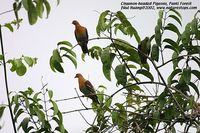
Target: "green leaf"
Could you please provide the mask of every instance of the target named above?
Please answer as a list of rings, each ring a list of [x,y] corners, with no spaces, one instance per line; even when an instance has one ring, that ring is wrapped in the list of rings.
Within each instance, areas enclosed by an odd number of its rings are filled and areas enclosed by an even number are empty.
[[[57,104],[52,100],[49,101],[52,103],[53,107],[53,111],[54,111],[53,115],[57,115],[59,111],[58,108]]]
[[[32,67],[34,63],[31,57],[23,56],[23,57],[25,61],[29,66],[30,67]]]
[[[44,9],[43,2],[42,0],[37,0],[36,3],[36,8],[37,14],[41,19],[43,16]]]
[[[159,30],[161,30],[159,26],[157,25],[155,28],[155,40],[157,45],[160,46],[161,46],[161,31]]]
[[[114,72],[115,70],[115,76],[117,80],[117,83],[122,85],[125,86],[127,82],[127,76],[126,69],[125,65],[119,65],[115,68]]]
[[[12,32],[14,31],[13,27],[12,27],[11,23],[7,23],[3,26],[6,27]]]
[[[191,73],[194,75],[200,80],[200,71],[196,70],[192,70]]]
[[[180,36],[181,35],[178,28],[173,24],[172,23],[168,23],[165,27],[164,29],[167,30],[171,31],[177,34],[177,36]]]
[[[27,5],[28,3],[28,13],[29,23],[32,25],[36,23],[37,21],[38,16],[37,15],[37,11],[35,6],[32,1],[33,0],[28,0]]]
[[[195,56],[194,56],[190,59],[193,60],[195,63],[196,61],[196,65],[197,63],[200,69],[200,58],[199,58]]]
[[[152,46],[151,55],[151,59],[158,62],[159,58],[159,48],[157,44],[155,44]]]
[[[50,59],[50,65],[51,69],[55,72],[55,70],[60,71],[58,72],[64,73],[64,70],[61,64],[63,62],[61,57],[57,49],[55,49],[54,51],[53,49],[53,54]]]
[[[135,73],[140,74],[141,74],[148,78],[152,81],[154,81],[153,75],[148,71],[144,69],[140,69]]]
[[[16,114],[19,108],[19,104],[16,104],[13,111],[14,115]]]
[[[33,109],[37,115],[38,118],[41,123],[42,121],[42,127],[44,127],[45,121],[45,116],[44,112],[39,109],[39,107],[35,106],[33,106]]]
[[[119,116],[119,112],[115,111],[114,111],[112,113],[112,121],[114,125],[118,124]]]
[[[3,115],[4,111],[6,107],[4,106],[0,106],[0,119]]]
[[[29,0],[22,0],[22,4],[24,8],[28,11],[29,10],[28,1]]]
[[[181,20],[176,16],[174,15],[169,15],[168,17],[173,19],[180,24],[181,27],[182,25]]]
[[[102,52],[101,56],[101,60],[103,65],[103,72],[105,77],[110,81],[111,80],[110,73],[112,65],[112,63],[115,57],[115,54],[114,53],[110,53],[110,50],[108,46],[107,48],[105,48]]]
[[[60,62],[59,62],[53,58],[53,55],[50,59],[50,65],[51,69],[55,72],[55,68],[58,72],[64,73],[64,70]]]
[[[61,41],[60,43],[59,41],[57,45],[59,46],[60,45],[65,45],[70,47],[74,47],[73,46],[69,41]]]
[[[33,100],[36,102],[38,102],[38,95],[42,93],[40,92],[38,92],[36,93],[35,94],[33,97]]]
[[[100,35],[100,33],[105,31],[106,29],[106,17],[110,11],[108,10],[105,11],[100,14],[100,15],[96,29],[96,32],[99,37]]]
[[[53,59],[59,62],[63,62],[59,52],[58,53],[58,49],[54,49],[56,50],[53,50]]]
[[[171,39],[170,38],[166,38],[162,41],[167,43],[170,44],[175,50],[175,52],[179,53],[179,47],[177,43]]]
[[[29,117],[25,117],[20,124],[18,128],[19,131],[20,127],[22,127],[22,128],[26,133],[28,126],[28,122],[29,124],[30,118]]]
[[[53,95],[53,91],[52,90],[48,90],[49,99],[52,99]]]
[[[163,10],[159,10],[159,18],[163,18]]]
[[[109,97],[105,99],[106,102],[105,103],[106,107],[110,108],[108,107],[110,107],[112,102],[112,98],[110,97]]]
[[[76,58],[76,53],[71,50],[73,49],[69,49],[65,47],[60,47],[60,50],[63,50],[70,54]]]
[[[177,69],[173,71],[170,75],[167,80],[169,85],[171,85],[171,83],[174,77],[178,74],[182,72],[182,70],[181,69]]]
[[[3,60],[3,55],[0,54],[0,60]]]
[[[191,68],[189,67],[190,68],[185,68],[184,67],[183,72],[182,75],[183,73],[183,78],[186,84],[189,84],[191,79]]]
[[[173,64],[173,69],[177,69],[175,68],[178,67],[178,63],[180,59],[178,59],[178,54],[179,53],[175,52],[172,54],[172,60],[173,58],[172,62]]]
[[[46,14],[47,18],[46,16],[47,19],[49,15],[51,10],[51,7],[48,1],[46,0],[43,1],[46,8],[46,12],[47,16]]]
[[[117,49],[125,52],[130,55],[128,58],[128,60],[132,61],[136,63],[140,64],[140,59],[138,53],[134,48],[132,45],[127,42],[123,40],[119,39],[115,40],[113,44],[110,46],[114,46],[114,48],[118,48]]]
[[[140,44],[141,39],[137,31],[133,26],[128,26],[130,27],[126,27],[128,28],[126,29],[131,37],[132,37],[133,34],[136,40],[138,44],[139,42]]]
[[[161,30],[162,28],[162,19],[160,17],[157,21],[157,25]]]
[[[27,70],[25,65],[22,63],[21,59],[18,59],[14,60],[14,62],[16,67],[16,71],[17,75],[22,76],[26,73]]]
[[[170,9],[169,11],[173,12],[178,16],[179,16],[180,19],[182,19],[182,17],[180,13],[174,9]]]
[[[18,117],[23,113],[24,113],[23,109],[19,109],[15,115],[14,117],[14,121],[17,122]]]
[[[71,60],[71,61],[74,65],[76,69],[77,67],[77,63],[76,59],[72,56],[64,54],[63,56],[66,57]]]
[[[198,87],[192,82],[190,82],[189,85],[193,88],[196,93],[197,93],[199,99],[199,95],[200,95]]]

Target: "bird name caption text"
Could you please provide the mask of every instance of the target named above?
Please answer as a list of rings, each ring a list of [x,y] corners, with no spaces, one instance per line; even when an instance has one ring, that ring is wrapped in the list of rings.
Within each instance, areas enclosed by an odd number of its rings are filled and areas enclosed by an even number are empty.
[[[194,5],[192,1],[182,1],[176,2],[176,1],[160,2],[150,2],[152,1],[144,2],[138,2],[128,1],[124,1],[122,2],[121,3],[121,10],[162,10],[167,9],[184,10],[197,10],[197,5]]]

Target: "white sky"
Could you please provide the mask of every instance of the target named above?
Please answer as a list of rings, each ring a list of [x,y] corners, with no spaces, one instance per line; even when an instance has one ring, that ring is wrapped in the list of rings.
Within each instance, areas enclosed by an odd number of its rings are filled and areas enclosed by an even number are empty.
[[[96,11],[101,12],[108,9],[114,12],[120,10],[121,10],[121,4],[122,0],[117,0],[113,1],[109,0],[88,0],[84,1],[76,0],[69,1],[65,0],[61,1],[59,6],[56,6],[56,0],[50,2],[52,7],[50,15],[48,19],[39,19],[36,25],[30,26],[27,20],[27,14],[22,10],[19,15],[23,18],[23,22],[18,30],[16,30],[12,33],[7,29],[3,28],[3,33],[6,57],[8,59],[21,57],[21,55],[25,55],[38,58],[38,63],[33,68],[29,68],[25,76],[20,77],[15,74],[8,71],[9,87],[10,91],[17,91],[24,90],[29,87],[32,87],[35,91],[39,91],[41,88],[41,77],[43,77],[43,82],[48,83],[48,87],[53,90],[55,99],[61,99],[76,96],[74,89],[77,85],[77,80],[73,78],[77,72],[81,73],[92,82],[95,87],[102,84],[108,87],[107,93],[110,94],[116,90],[115,83],[115,79],[113,83],[106,80],[103,75],[100,61],[98,62],[86,57],[86,62],[81,61],[81,51],[79,47],[74,48],[77,54],[78,66],[76,70],[70,61],[64,59],[64,68],[65,72],[64,74],[58,73],[54,73],[49,66],[49,60],[53,50],[56,48],[56,44],[60,41],[66,40],[71,42],[72,44],[76,44],[74,33],[74,26],[70,23],[75,19],[79,21],[81,25],[87,27],[90,38],[97,37],[96,32],[96,27],[99,15]],[[137,30],[142,40],[145,36],[149,36],[153,34],[158,15],[157,14],[158,10],[155,11],[151,10],[123,10],[127,17],[135,17],[130,20]],[[78,113],[75,113],[63,115],[66,129],[70,132],[79,132],[83,130],[88,126]],[[61,111],[69,111],[75,109],[83,108],[79,100],[74,100],[57,103]],[[12,133],[13,131],[8,110],[7,108],[5,115],[0,121],[0,123],[4,123],[4,126],[0,133]],[[7,103],[4,85],[4,80],[1,75],[0,79],[0,103]],[[0,5],[0,13],[12,9],[12,1],[5,0],[1,0]],[[181,10],[184,22],[183,25],[191,20],[196,10],[189,10],[185,11]],[[14,17],[14,13],[11,12],[0,16],[0,24],[3,24],[7,22],[12,21]],[[82,112],[89,122],[93,121],[94,112],[89,111]],[[97,40],[89,42],[89,47],[96,45],[105,46],[106,42]],[[193,5],[200,7],[199,0],[191,0]],[[83,100],[86,105],[90,106],[91,100]],[[134,39],[132,39],[135,46],[137,46]],[[0,74],[4,73],[1,68]],[[112,73],[112,79],[114,79],[114,75]]]

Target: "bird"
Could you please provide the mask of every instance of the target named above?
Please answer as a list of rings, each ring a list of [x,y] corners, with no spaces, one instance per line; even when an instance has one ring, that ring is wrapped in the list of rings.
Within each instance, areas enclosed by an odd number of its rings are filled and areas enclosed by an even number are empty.
[[[80,91],[85,95],[83,96],[90,97],[88,98],[92,99],[93,103],[95,103],[99,104],[98,98],[95,91],[93,86],[90,81],[85,79],[82,75],[83,74],[77,73],[75,76],[75,78],[78,78],[79,87]]]
[[[77,20],[73,20],[72,24],[76,25],[75,26],[75,30],[74,31],[75,37],[78,43],[78,46],[79,44],[84,54],[87,53],[89,53],[87,45],[88,43],[88,36],[89,38],[87,28],[84,27],[80,25],[78,21]]]
[[[151,46],[149,37],[145,37],[145,39],[140,42],[138,46],[138,52],[141,62],[141,64],[146,64],[147,63],[147,59],[146,55],[147,57],[150,53],[150,48]]]

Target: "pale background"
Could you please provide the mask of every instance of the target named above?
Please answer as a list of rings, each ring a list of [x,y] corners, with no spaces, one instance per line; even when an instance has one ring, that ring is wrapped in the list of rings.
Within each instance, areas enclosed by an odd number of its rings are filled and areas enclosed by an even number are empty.
[[[6,59],[14,58],[18,58],[24,55],[38,58],[38,63],[33,68],[29,68],[25,76],[21,77],[17,76],[16,73],[11,73],[9,70],[10,66],[8,66],[8,71],[9,87],[10,91],[17,91],[24,90],[29,87],[32,87],[35,91],[39,91],[42,87],[41,78],[44,83],[48,83],[48,88],[52,89],[54,93],[54,99],[61,99],[76,96],[74,89],[77,85],[77,80],[73,78],[77,72],[81,73],[92,82],[95,87],[102,84],[107,86],[106,94],[111,94],[117,89],[115,85],[114,75],[112,74],[113,83],[106,80],[103,75],[102,70],[101,62],[90,59],[90,57],[86,57],[86,62],[81,61],[81,51],[79,47],[74,48],[77,54],[78,66],[76,70],[70,61],[64,59],[64,68],[65,72],[64,74],[58,73],[54,73],[49,66],[49,60],[53,50],[58,42],[65,40],[70,41],[74,46],[76,43],[74,33],[74,27],[71,23],[74,19],[78,20],[83,26],[87,27],[90,38],[97,37],[96,32],[96,27],[99,15],[96,11],[101,12],[108,9],[114,12],[120,10],[121,10],[121,0],[117,0],[113,1],[109,0],[87,0],[83,1],[77,0],[66,1],[61,1],[59,6],[56,6],[56,0],[50,2],[52,9],[48,19],[39,19],[36,25],[30,26],[27,19],[27,15],[24,10],[20,11],[20,15],[23,19],[23,22],[18,30],[16,30],[12,33],[7,29],[3,27],[3,39],[5,47]],[[138,31],[143,40],[144,36],[149,36],[153,34],[157,19],[158,10],[123,10],[127,17],[135,17],[130,20]],[[74,133],[81,132],[88,127],[77,111],[76,113],[67,114],[63,115],[64,119],[64,123],[67,130]],[[79,100],[75,100],[60,102],[58,104],[61,111],[69,111],[75,109],[83,108]],[[7,108],[4,116],[0,121],[0,123],[4,123],[4,127],[0,132],[5,133],[12,133],[13,131],[8,109]],[[2,66],[0,72],[0,103],[7,104],[3,75]],[[181,10],[181,14],[183,15],[183,25],[184,25],[191,20],[196,10],[187,10],[185,11]],[[0,13],[12,9],[12,5],[13,1],[1,0],[0,3]],[[7,22],[12,21],[14,17],[14,13],[11,12],[0,16],[0,24],[3,24]],[[89,122],[93,122],[93,118],[95,114],[91,111],[82,112]],[[89,47],[95,45],[104,46],[108,43],[96,40],[89,42]],[[200,7],[199,0],[191,0],[194,5]],[[84,103],[88,106],[90,106],[91,101],[83,99]],[[134,39],[132,39],[133,43],[137,46]]]

